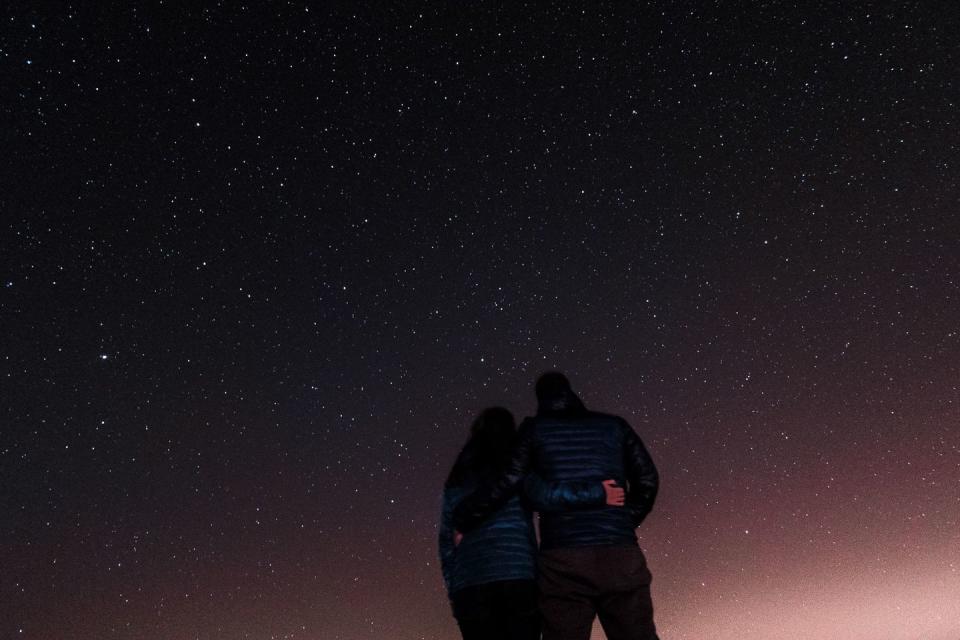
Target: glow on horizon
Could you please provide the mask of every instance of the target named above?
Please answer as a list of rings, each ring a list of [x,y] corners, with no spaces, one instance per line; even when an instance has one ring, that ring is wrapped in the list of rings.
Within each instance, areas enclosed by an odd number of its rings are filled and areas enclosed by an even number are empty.
[[[792,585],[782,578],[767,584],[751,584],[736,597],[728,596],[725,604],[716,603],[720,594],[711,594],[713,604],[699,608],[696,612],[682,611],[668,602],[660,602],[660,615],[657,621],[662,640],[955,640],[960,639],[960,546],[956,546],[916,562],[904,561],[892,568],[888,566],[845,577],[839,574],[794,576]],[[596,623],[591,640],[606,640],[600,626]]]

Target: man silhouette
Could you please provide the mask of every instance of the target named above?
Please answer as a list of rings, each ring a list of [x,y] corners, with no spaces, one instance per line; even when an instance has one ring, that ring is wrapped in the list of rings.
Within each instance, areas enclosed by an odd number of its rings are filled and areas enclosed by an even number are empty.
[[[541,539],[538,582],[543,623],[543,640],[589,640],[594,618],[598,616],[609,640],[657,640],[650,589],[651,575],[634,531],[652,509],[658,489],[658,472],[640,438],[623,418],[587,410],[571,388],[568,378],[558,371],[543,374],[536,383],[537,415],[522,422],[517,446],[506,472],[462,501],[454,511],[453,522],[459,531],[471,530],[517,491],[529,472],[550,483],[615,478],[627,490],[625,506],[600,504],[539,513]]]

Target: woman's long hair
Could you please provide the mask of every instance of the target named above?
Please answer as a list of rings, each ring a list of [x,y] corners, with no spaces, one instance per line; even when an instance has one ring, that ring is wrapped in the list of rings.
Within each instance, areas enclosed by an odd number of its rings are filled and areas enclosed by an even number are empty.
[[[445,483],[446,487],[462,486],[472,477],[480,479],[495,477],[505,470],[510,460],[516,437],[516,427],[513,415],[507,409],[500,407],[492,407],[483,410],[475,420],[471,428],[470,437],[460,453]]]

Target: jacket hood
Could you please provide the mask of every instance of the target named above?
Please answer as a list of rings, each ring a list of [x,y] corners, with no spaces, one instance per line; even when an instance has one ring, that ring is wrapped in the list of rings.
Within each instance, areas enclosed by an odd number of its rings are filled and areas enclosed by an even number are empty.
[[[538,399],[538,415],[564,413],[581,413],[587,410],[580,399],[572,390],[567,389],[565,390],[558,390],[548,395]]]

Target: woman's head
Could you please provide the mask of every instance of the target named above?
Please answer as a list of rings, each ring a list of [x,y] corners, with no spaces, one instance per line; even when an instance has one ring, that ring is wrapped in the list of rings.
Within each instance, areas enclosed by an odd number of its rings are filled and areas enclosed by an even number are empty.
[[[502,407],[491,407],[483,410],[474,421],[471,430],[471,439],[483,441],[495,442],[503,440],[512,440],[516,431],[514,418],[510,411]]]
[[[511,456],[516,436],[516,427],[514,418],[510,411],[502,407],[492,407],[482,410],[471,426],[469,439],[460,454],[447,480],[448,487],[462,484],[470,474],[484,475],[498,472],[506,468]]]

